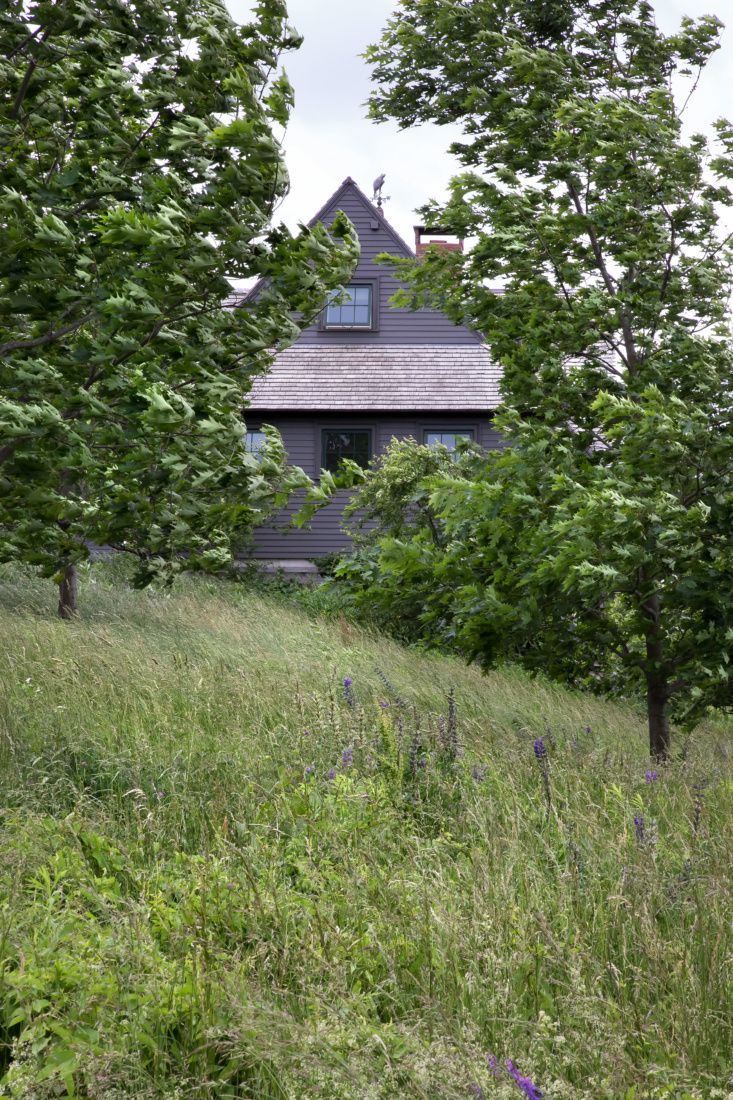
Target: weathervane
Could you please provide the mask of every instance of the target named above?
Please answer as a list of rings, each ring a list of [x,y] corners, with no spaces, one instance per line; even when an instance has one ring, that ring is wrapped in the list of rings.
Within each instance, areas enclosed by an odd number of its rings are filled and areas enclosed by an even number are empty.
[[[382,196],[382,190],[385,180],[385,173],[381,173],[373,182],[373,196],[372,201],[375,202],[377,207],[381,210],[384,202],[389,201],[389,196]]]

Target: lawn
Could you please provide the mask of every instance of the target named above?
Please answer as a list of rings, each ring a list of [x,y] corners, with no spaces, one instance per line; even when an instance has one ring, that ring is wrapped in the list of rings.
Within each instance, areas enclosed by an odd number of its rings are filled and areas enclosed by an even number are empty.
[[[546,1100],[733,1097],[733,735],[722,719],[676,741],[674,762],[650,772],[644,718],[633,707],[568,692],[509,668],[486,676],[454,659],[411,651],[341,620],[317,616],[229,581],[187,580],[169,592],[131,592],[115,566],[97,565],[83,576],[81,620],[56,622],[50,585],[14,568],[0,574],[0,1096],[17,1098],[254,1098],[262,1100],[374,1100],[532,1097],[530,1079]]]

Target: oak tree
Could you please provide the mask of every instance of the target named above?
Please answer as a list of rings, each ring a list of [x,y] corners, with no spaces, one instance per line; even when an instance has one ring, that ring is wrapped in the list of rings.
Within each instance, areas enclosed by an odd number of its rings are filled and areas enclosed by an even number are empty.
[[[281,53],[300,45],[281,0],[258,0],[248,24],[237,25],[219,0],[7,0],[0,15],[0,557],[32,563],[61,581],[60,613],[68,617],[75,608],[75,564],[86,556],[91,541],[135,554],[139,581],[182,568],[216,568],[230,556],[232,536],[239,539],[306,477],[288,468],[276,433],[262,456],[246,453],[242,412],[251,380],[321,307],[329,289],[347,280],[356,258],[357,244],[347,219],[291,234],[272,217],[288,186],[280,140],[292,103],[292,89],[278,65]],[[266,278],[266,290],[244,310],[227,307],[233,280]]]
[[[662,33],[646,0],[401,0],[379,44],[369,50],[375,81],[371,115],[407,126],[429,121],[461,127],[463,137],[450,148],[465,169],[452,180],[448,202],[426,208],[424,217],[476,241],[466,255],[434,251],[422,263],[402,265],[413,302],[432,296],[458,321],[476,326],[503,367],[503,407],[497,421],[511,447],[487,461],[473,486],[444,479],[433,497],[449,540],[437,573],[452,584],[453,629],[464,651],[488,665],[508,655],[571,682],[620,689],[640,687],[646,696],[651,753],[664,758],[670,751],[670,717],[691,726],[709,706],[731,703],[730,655],[733,638],[733,430],[732,358],[728,307],[732,253],[719,216],[732,208],[733,127],[717,121],[714,141],[683,131],[685,108],[699,75],[720,41],[717,18],[685,19],[675,34]]]

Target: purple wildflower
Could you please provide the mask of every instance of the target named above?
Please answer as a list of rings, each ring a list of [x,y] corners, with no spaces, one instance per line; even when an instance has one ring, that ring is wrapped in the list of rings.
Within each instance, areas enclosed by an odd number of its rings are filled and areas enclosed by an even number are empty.
[[[543,1100],[543,1095],[539,1087],[535,1085],[529,1077],[523,1077],[511,1059],[507,1059],[506,1064],[507,1071],[522,1092],[524,1093],[528,1100]]]
[[[469,1093],[478,1100],[485,1100],[485,1094],[483,1090],[479,1084],[475,1082],[469,1084],[468,1089]]]
[[[547,805],[548,816],[551,811],[552,801],[549,770],[549,764],[546,745],[543,737],[541,737],[534,741],[534,753],[539,765],[541,773],[544,794]]]
[[[654,782],[658,779],[658,772],[655,770],[648,770],[645,774],[645,781],[648,785]]]
[[[587,725],[583,727],[585,733],[590,734],[592,731],[592,727],[589,725]]]
[[[641,814],[634,815],[634,825],[637,842],[642,843],[645,838],[645,817]]]
[[[343,685],[344,699],[349,706],[354,707],[355,705],[355,700],[352,688],[353,681],[352,677],[348,676],[343,678]]]
[[[490,1053],[486,1055],[487,1064],[490,1072],[494,1077],[500,1077],[501,1072],[497,1057],[493,1054]]]
[[[387,700],[380,700],[379,703],[380,708],[384,709],[388,709],[390,706],[390,702]]]
[[[331,768],[326,774],[326,778],[329,780],[335,780],[337,776],[337,772],[335,768]]]
[[[351,767],[353,763],[354,751],[352,746],[347,746],[342,750],[341,760],[342,766],[346,768]]]
[[[312,765],[307,765],[304,770],[304,777],[308,777],[314,774],[316,768]]]

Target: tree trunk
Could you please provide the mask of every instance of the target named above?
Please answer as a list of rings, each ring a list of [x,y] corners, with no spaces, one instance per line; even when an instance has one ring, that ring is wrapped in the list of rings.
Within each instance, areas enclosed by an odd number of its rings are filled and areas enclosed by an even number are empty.
[[[59,584],[59,594],[58,615],[65,620],[69,620],[75,617],[77,610],[78,576],[76,564],[72,562],[65,565],[62,571],[62,578]]]
[[[648,675],[647,682],[647,707],[650,755],[658,761],[663,762],[669,759],[670,751],[670,728],[667,710],[668,698],[667,686],[663,679]]]

